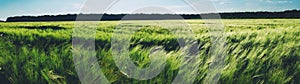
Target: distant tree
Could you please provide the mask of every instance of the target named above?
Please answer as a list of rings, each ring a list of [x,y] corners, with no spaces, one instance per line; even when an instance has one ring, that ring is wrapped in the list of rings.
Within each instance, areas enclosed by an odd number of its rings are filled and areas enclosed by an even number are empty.
[[[153,20],[172,19],[180,19],[175,17],[178,16],[182,16],[182,18],[187,19],[201,19],[200,15],[203,16],[208,16],[217,13],[200,14],[146,14],[142,13],[132,14],[106,14],[108,13],[100,14],[85,14],[79,13],[81,14],[76,14],[58,15],[54,15],[34,16],[24,16],[8,17],[6,21],[9,22],[23,22],[30,21],[28,22],[35,21],[75,21],[78,15],[85,17],[80,19],[80,20],[85,21],[97,21],[100,19],[96,19],[100,16],[102,16],[101,20],[120,20],[124,19],[124,16],[130,16],[130,18],[126,18],[126,20]],[[223,19],[254,19],[273,18],[300,18],[300,10],[294,9],[292,10],[287,10],[280,12],[269,12],[265,11],[251,12],[240,12],[222,13],[218,13]]]

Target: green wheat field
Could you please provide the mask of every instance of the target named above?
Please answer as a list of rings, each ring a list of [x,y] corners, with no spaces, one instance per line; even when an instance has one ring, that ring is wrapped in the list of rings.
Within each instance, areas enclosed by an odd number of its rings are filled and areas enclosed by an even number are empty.
[[[225,30],[225,37],[226,41],[224,49],[226,50],[226,57],[218,83],[227,84],[300,84],[300,19],[223,19]],[[1,83],[26,84],[56,83],[81,84],[75,68],[72,51],[72,33],[74,28],[75,22],[4,22],[0,24],[0,79]],[[121,72],[113,60],[111,45],[111,38],[115,28],[119,25],[119,21],[100,21],[97,27],[95,38],[98,63],[107,79],[113,84],[126,83],[140,83],[144,84],[149,83],[167,84],[171,83],[178,73],[181,63],[182,48],[179,47],[178,41],[178,37],[174,36],[169,30],[158,26],[152,25],[134,24],[134,26],[143,28],[134,33],[130,41],[130,45],[129,52],[131,60],[138,66],[142,68],[149,66],[150,62],[149,54],[154,46],[160,46],[164,48],[167,57],[166,66],[160,74],[154,78],[149,80],[138,80],[127,77],[126,73]],[[199,52],[199,72],[194,82],[196,84],[203,83],[208,71],[209,65],[212,62],[210,53],[212,44],[209,32],[205,23],[201,20],[186,20],[194,33],[198,44]]]

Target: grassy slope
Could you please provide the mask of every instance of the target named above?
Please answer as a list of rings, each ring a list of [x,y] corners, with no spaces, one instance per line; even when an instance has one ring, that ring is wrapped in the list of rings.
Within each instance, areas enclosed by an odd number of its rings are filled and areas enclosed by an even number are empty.
[[[223,20],[226,28],[227,40],[226,48],[227,52],[226,63],[219,82],[224,83],[300,83],[300,42],[300,20],[296,19],[233,19],[231,20]],[[74,23],[70,22],[48,22],[46,23],[39,22],[35,23],[0,23],[0,51],[0,81],[15,83],[78,83],[79,80],[75,71],[71,49],[71,36]],[[172,82],[178,71],[180,60],[180,51],[177,42],[177,38],[169,33],[167,30],[157,27],[147,26],[134,35],[131,41],[132,45],[132,48],[130,52],[132,60],[141,67],[146,67],[149,63],[148,54],[152,46],[158,45],[160,46],[164,46],[168,53],[168,59],[166,67],[160,75],[150,80],[140,81],[128,78],[120,72],[114,63],[111,55],[110,44],[110,38],[114,28],[118,22],[103,22],[103,24],[99,24],[96,39],[97,56],[99,59],[99,63],[104,73],[111,82],[116,83],[130,82],[133,83],[168,83]],[[203,82],[203,80],[206,74],[210,60],[209,50],[211,46],[211,42],[207,33],[208,31],[202,21],[198,20],[188,20],[187,22],[190,24],[200,44],[200,71],[195,83]]]

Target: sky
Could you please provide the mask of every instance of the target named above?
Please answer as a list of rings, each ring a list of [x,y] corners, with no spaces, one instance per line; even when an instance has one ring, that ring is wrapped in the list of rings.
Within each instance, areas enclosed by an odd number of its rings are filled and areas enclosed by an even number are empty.
[[[89,13],[98,13],[97,11],[91,12],[81,12],[81,8],[87,4],[84,3],[88,0],[0,0],[0,20],[4,20],[8,17],[14,16],[31,15],[29,16],[48,15],[68,14]],[[300,9],[300,0],[211,0],[215,8],[213,8],[219,12],[234,12],[255,11],[281,11],[291,9]],[[178,13],[176,14],[185,13],[195,13],[195,11],[183,0],[120,0],[120,1],[111,6],[110,9],[108,9],[106,13],[112,13],[116,14],[121,13],[132,13],[137,10],[144,10],[140,8],[147,7],[154,7],[154,6],[166,8],[174,12],[171,13]],[[212,11],[210,11],[201,11],[201,13],[208,13]],[[199,3],[202,4],[206,4],[204,3]]]

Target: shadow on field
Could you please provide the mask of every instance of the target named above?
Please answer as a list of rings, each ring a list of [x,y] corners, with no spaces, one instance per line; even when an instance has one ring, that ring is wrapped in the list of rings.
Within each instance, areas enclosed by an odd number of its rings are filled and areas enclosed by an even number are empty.
[[[58,26],[18,26],[19,28],[32,29],[40,29],[44,30],[48,29],[57,30],[62,30],[66,29],[66,28]]]

